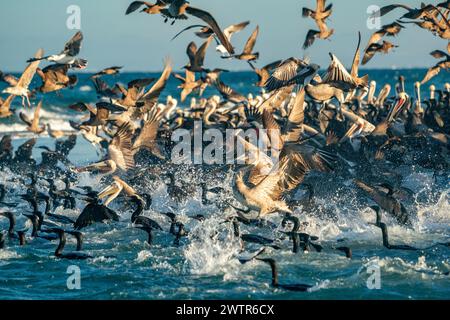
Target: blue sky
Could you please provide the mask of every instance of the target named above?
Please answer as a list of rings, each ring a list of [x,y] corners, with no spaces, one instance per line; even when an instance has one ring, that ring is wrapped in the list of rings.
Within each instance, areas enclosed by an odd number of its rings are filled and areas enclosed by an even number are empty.
[[[185,50],[188,43],[194,39],[199,46],[202,40],[195,37],[192,31],[186,33],[174,41],[169,41],[178,31],[188,25],[202,23],[198,19],[192,18],[187,22],[178,22],[173,26],[164,23],[160,16],[148,15],[137,12],[126,17],[124,13],[131,0],[2,0],[0,4],[0,38],[2,43],[0,53],[0,70],[13,71],[21,71],[26,66],[25,62],[40,46],[48,53],[58,53],[66,42],[76,31],[66,29],[67,10],[68,5],[78,5],[81,9],[81,28],[85,38],[80,56],[89,60],[89,71],[95,71],[104,67],[115,65],[124,66],[126,71],[160,71],[165,56],[170,56],[174,63],[175,69],[180,69],[187,61]],[[381,0],[333,0],[334,11],[328,25],[336,30],[331,41],[317,40],[313,47],[304,52],[301,47],[308,29],[316,27],[313,20],[301,18],[301,7],[306,6],[314,9],[316,0],[191,0],[191,5],[209,11],[223,28],[229,25],[247,20],[252,21],[248,28],[233,38],[233,44],[239,52],[257,23],[260,27],[260,35],[256,44],[256,50],[260,52],[259,67],[275,60],[295,56],[299,57],[310,56],[312,61],[326,68],[329,62],[328,52],[334,52],[346,65],[350,65],[357,43],[357,32],[361,30],[364,47],[373,31],[366,27],[368,6],[375,4],[382,6],[393,2]],[[387,39],[401,46],[388,56],[378,55],[366,67],[371,68],[401,68],[428,67],[436,62],[428,53],[435,49],[445,49],[447,42],[414,25],[409,25],[398,37]],[[223,61],[210,47],[205,64],[208,68],[218,66],[231,70],[247,70],[249,65],[240,61]],[[382,24],[389,24],[402,15],[403,10],[399,9],[382,18]],[[408,1],[411,6],[420,6],[420,1]]]

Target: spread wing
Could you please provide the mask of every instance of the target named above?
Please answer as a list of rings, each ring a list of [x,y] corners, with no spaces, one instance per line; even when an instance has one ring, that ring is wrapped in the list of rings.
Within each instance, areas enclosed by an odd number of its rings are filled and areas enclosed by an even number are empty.
[[[259,31],[259,27],[258,25],[249,38],[244,48],[243,52],[247,54],[251,54],[253,51]]]
[[[440,73],[441,69],[439,66],[440,65],[436,65],[428,69],[428,70],[425,76],[421,82],[421,84],[423,84],[427,82]]]
[[[186,13],[190,14],[202,20],[208,24],[214,32],[223,46],[225,47],[229,54],[235,54],[234,49],[230,42],[229,41],[225,36],[212,15],[205,11],[189,6],[186,9]]]
[[[83,39],[82,31],[78,31],[65,45],[64,50],[61,52],[73,57],[79,54],[81,48],[81,44]]]
[[[38,60],[39,61],[34,61],[30,63],[29,64],[24,71],[19,80],[17,84],[17,86],[25,88],[28,88],[29,84],[30,84],[35,73],[39,65],[40,61]],[[42,58],[44,53],[43,49],[39,49],[35,55],[34,59],[38,59]]]
[[[32,122],[32,126],[30,127],[37,128],[39,124],[40,111],[42,106],[42,101],[40,101],[37,106],[34,112],[34,117]]]
[[[116,163],[118,167],[125,171],[133,167],[134,167],[134,160],[132,150],[132,146],[131,137],[132,139],[131,124],[127,123],[121,126],[113,138],[108,148],[108,152],[111,159]]]

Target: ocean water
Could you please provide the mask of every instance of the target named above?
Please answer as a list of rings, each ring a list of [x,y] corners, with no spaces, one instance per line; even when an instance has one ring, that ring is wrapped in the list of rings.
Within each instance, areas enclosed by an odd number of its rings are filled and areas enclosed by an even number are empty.
[[[187,185],[193,187],[192,194],[185,205],[178,206],[169,199],[163,182],[142,176],[134,182],[153,196],[153,205],[143,213],[155,220],[164,228],[164,232],[155,232],[153,246],[146,244],[146,233],[133,227],[129,221],[132,211],[123,201],[115,200],[110,206],[121,215],[121,222],[94,225],[82,230],[85,234],[84,251],[95,257],[85,261],[59,260],[52,255],[58,243],[34,239],[21,248],[13,241],[0,250],[0,299],[448,299],[450,295],[450,277],[444,274],[450,270],[449,247],[437,246],[431,249],[415,251],[388,250],[382,246],[381,230],[369,224],[375,220],[374,212],[369,208],[370,202],[355,191],[351,184],[351,179],[334,174],[311,174],[308,179],[314,184],[325,186],[316,190],[316,208],[310,212],[299,206],[295,213],[302,222],[309,222],[304,231],[319,237],[318,243],[324,247],[324,252],[292,253],[290,241],[285,238],[277,242],[283,250],[266,249],[265,255],[275,258],[279,265],[280,283],[307,283],[314,286],[311,292],[297,293],[272,288],[270,268],[265,264],[255,261],[242,265],[238,260],[240,246],[229,224],[222,222],[232,211],[223,211],[213,205],[202,206],[199,183],[205,180],[212,186],[220,186],[230,191],[234,172],[204,174],[205,168],[179,166],[177,176]],[[400,167],[395,170],[404,176],[403,185],[414,191],[414,195],[403,202],[413,217],[413,229],[402,228],[384,214],[384,219],[389,227],[391,243],[427,248],[436,243],[450,241],[450,188],[448,171],[436,180],[432,171],[417,167]],[[51,123],[55,129],[69,130],[68,120],[81,120],[81,115],[65,107],[77,101],[96,102],[96,95],[86,74],[81,74],[76,88],[46,95],[40,121]],[[377,70],[368,72],[371,78],[379,83],[377,93],[387,81],[394,87],[399,74],[406,76],[407,91],[413,96],[413,83],[421,79],[427,70]],[[254,85],[255,76],[248,72],[232,72],[223,74],[223,81],[241,93],[259,93]],[[95,149],[79,135],[76,146],[68,157],[74,165],[80,166],[100,159]],[[181,216],[190,234],[177,246],[173,246],[173,236],[168,234],[169,220],[158,212],[172,211]],[[25,127],[15,116],[9,119],[0,119],[0,135],[13,132],[13,144],[16,148],[31,136],[22,134]],[[268,218],[276,226],[260,228],[241,226],[242,233],[255,233],[271,238],[282,238],[281,217],[274,215]],[[25,192],[14,181],[15,174],[6,169],[0,172],[0,183],[5,185],[9,191],[6,202],[16,201],[16,195]],[[70,290],[67,285],[69,266],[79,266],[81,273],[81,289]],[[89,185],[100,191],[106,183],[97,176],[81,174],[77,186]],[[118,81],[124,83],[137,78],[158,76],[158,74],[127,73],[110,78],[108,82]],[[18,228],[27,226],[26,218],[19,215],[30,210],[29,205],[21,201],[14,210],[18,216]],[[33,152],[36,162],[41,162],[39,145],[54,146],[54,141],[46,136],[40,136]],[[56,209],[56,213],[76,218],[86,203],[77,200],[77,208],[73,210]],[[178,99],[177,80],[172,79],[161,97],[162,102],[169,93]],[[348,259],[335,248],[344,245],[352,248],[354,258]],[[431,81],[440,89],[449,78],[445,72]],[[380,289],[371,289],[371,279],[379,274]],[[188,217],[201,213],[207,217],[202,223]],[[67,251],[75,249],[75,241],[68,235]],[[7,228],[7,220],[0,217],[0,231]],[[247,251],[258,251],[259,245],[248,245]],[[428,97],[428,86],[423,86],[422,97]],[[21,110],[19,98],[12,106]],[[214,89],[207,89],[205,96],[216,93]],[[0,207],[3,212],[9,209]]]

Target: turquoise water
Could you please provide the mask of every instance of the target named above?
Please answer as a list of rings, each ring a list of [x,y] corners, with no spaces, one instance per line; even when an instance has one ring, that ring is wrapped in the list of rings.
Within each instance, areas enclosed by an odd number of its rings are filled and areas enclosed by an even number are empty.
[[[221,223],[232,211],[221,211],[213,205],[204,207],[201,202],[199,182],[206,180],[210,186],[221,186],[230,191],[233,172],[204,174],[203,168],[178,167],[177,177],[195,189],[186,205],[178,207],[169,200],[163,182],[143,176],[134,183],[153,196],[153,205],[145,214],[158,222],[167,231],[169,227],[169,220],[158,212],[173,210],[183,218],[190,235],[182,240],[180,246],[173,246],[173,237],[166,232],[155,233],[153,246],[146,244],[146,233],[132,227],[129,221],[132,209],[116,199],[110,206],[121,214],[121,221],[107,224],[98,224],[85,229],[84,250],[95,258],[87,261],[68,261],[57,259],[52,255],[58,243],[32,239],[24,248],[10,242],[0,253],[0,299],[448,299],[450,295],[450,278],[442,273],[450,271],[449,247],[441,247],[413,252],[386,249],[382,246],[380,230],[370,225],[375,219],[369,202],[353,189],[350,176],[312,174],[308,179],[317,186],[316,195],[317,207],[312,211],[297,209],[295,214],[304,222],[308,222],[305,232],[318,236],[325,252],[291,253],[288,238],[278,241],[283,250],[267,249],[265,255],[275,258],[279,262],[280,283],[307,283],[315,285],[311,293],[293,293],[270,287],[270,270],[267,265],[256,262],[241,265],[238,260],[240,244],[233,236],[231,225]],[[389,227],[391,242],[425,248],[437,242],[449,242],[450,232],[449,173],[436,180],[432,171],[419,168],[400,167],[395,170],[404,176],[403,185],[413,190],[415,195],[404,203],[414,218],[414,228],[410,230],[400,227],[388,217],[384,218]],[[42,119],[52,121],[55,128],[68,129],[68,120],[80,120],[79,114],[67,110],[66,105],[78,101],[93,102],[97,99],[86,75],[81,75],[79,84],[75,89],[62,91],[62,97],[51,93],[45,96]],[[426,70],[370,70],[371,79],[377,80],[380,88],[388,81],[392,86],[401,72],[406,78],[408,91],[412,94],[413,83],[421,79]],[[257,93],[259,89],[249,84],[255,81],[252,73],[225,73],[222,80],[241,93]],[[77,145],[68,158],[76,165],[81,165],[98,160],[95,149],[79,135]],[[241,225],[242,232],[255,233],[271,238],[281,238],[281,218],[275,215],[269,218],[279,227],[260,229]],[[0,182],[8,187],[7,202],[16,201],[16,195],[25,192],[11,179],[16,175],[5,169],[0,174]],[[81,273],[81,289],[69,290],[67,286],[67,268],[73,265],[79,266]],[[77,182],[79,186],[90,185],[99,190],[105,187],[105,182],[98,177],[82,174]],[[23,131],[23,126],[14,118],[6,120],[0,118],[0,132]],[[367,269],[375,264],[380,270],[380,289],[369,289],[367,283],[371,275]],[[44,136],[39,138],[33,153],[39,164],[41,144],[53,147],[54,141]],[[76,218],[86,203],[77,200],[76,210],[59,209],[55,212]],[[14,210],[18,216],[18,226],[24,226],[25,220],[20,214],[29,210],[28,204],[21,202]],[[350,261],[333,248],[341,245],[350,246],[354,252]],[[124,83],[149,74],[123,74],[112,80]],[[161,100],[169,93],[176,97],[176,80],[171,80]],[[432,81],[440,88],[448,79],[447,74],[442,73]],[[201,223],[188,217],[200,213],[208,218]],[[25,137],[18,136],[13,140],[15,148],[25,141]],[[75,241],[69,235],[67,250],[75,250]],[[8,228],[6,219],[0,217],[0,229]],[[248,251],[258,250],[258,245],[248,245]],[[422,96],[428,97],[427,89],[424,85]],[[215,93],[211,88],[204,95]]]

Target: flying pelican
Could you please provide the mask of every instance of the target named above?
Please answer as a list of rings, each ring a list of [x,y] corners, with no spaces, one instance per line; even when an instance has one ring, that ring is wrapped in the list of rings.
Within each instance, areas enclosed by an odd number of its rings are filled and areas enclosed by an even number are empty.
[[[32,120],[24,113],[22,112],[21,111],[19,115],[21,120],[28,125],[27,130],[34,133],[39,134],[45,131],[45,125],[41,126],[39,126],[39,114],[42,107],[42,101],[40,101],[37,106],[34,112],[34,116]]]
[[[442,69],[448,70],[450,67],[450,55],[440,50],[435,50],[430,53],[434,58],[439,59],[443,58],[445,59],[439,62],[434,66],[428,69],[428,70],[425,76],[421,82],[421,84],[423,84],[427,82],[437,75],[439,74]]]
[[[25,106],[24,99],[26,99],[28,106],[32,106],[29,100],[29,96],[30,92],[28,88],[35,74],[40,62],[40,59],[43,55],[44,51],[40,48],[35,55],[35,61],[29,63],[29,64],[24,71],[16,85],[7,88],[3,90],[3,93],[7,93],[16,96],[22,96],[22,105]]]
[[[108,159],[85,167],[76,169],[77,172],[81,172],[95,170],[105,174],[109,174],[114,173],[118,169],[125,171],[129,169],[134,167],[134,161],[132,149],[132,144],[131,140],[132,136],[131,126],[128,122],[120,127],[109,144],[108,149]]]
[[[385,54],[387,54],[394,48],[398,48],[398,46],[391,43],[391,42],[387,41],[383,41],[382,44],[374,43],[369,46],[365,51],[362,63],[364,65],[368,63],[373,57],[376,53],[381,52]]]
[[[180,89],[182,89],[181,94],[181,102],[184,102],[187,96],[193,91],[197,89],[201,86],[203,82],[200,80],[195,81],[195,73],[187,69],[185,71],[185,77],[183,77],[175,73],[173,74],[175,78],[176,78],[182,82],[183,83],[177,87]]]
[[[187,50],[186,52],[189,58],[189,64],[183,67],[183,68],[188,70],[192,72],[199,72],[201,73],[205,71],[203,67],[206,51],[212,39],[212,36],[206,40],[198,50],[194,42],[192,42],[188,45]]]
[[[94,79],[105,75],[115,75],[120,73],[120,70],[124,67],[120,66],[114,66],[112,67],[106,68],[98,72],[90,77]]]
[[[256,82],[256,86],[260,87],[264,87],[265,84],[270,77],[270,72],[280,65],[281,61],[282,60],[278,60],[278,61],[273,62],[265,66],[260,69],[256,68],[251,63],[250,65],[256,74],[258,78],[258,81]]]
[[[263,86],[269,92],[274,91],[283,87],[289,86],[293,84],[303,84],[307,78],[312,77],[318,70],[320,66],[313,64],[309,64],[305,61],[297,58],[292,57],[280,63],[274,70],[272,74]]]
[[[148,120],[145,121],[142,128],[140,133],[134,142],[132,149],[134,153],[141,149],[145,149],[149,151],[153,155],[161,159],[166,159],[162,152],[157,142],[158,129],[160,125],[161,115],[154,110]]]
[[[306,36],[305,41],[303,45],[303,49],[309,48],[314,42],[316,38],[325,40],[331,37],[334,33],[334,29],[329,29],[326,24],[325,20],[331,15],[332,11],[332,4],[331,4],[325,8],[325,4],[326,0],[317,0],[316,12],[311,10],[307,8],[303,8],[303,17],[310,17],[314,19],[316,24],[320,31],[314,30],[309,30]]]
[[[242,53],[232,56],[233,57],[240,60],[248,61],[248,62],[256,60],[259,58],[259,53],[253,53],[253,49],[255,45],[256,41],[259,31],[259,27],[258,25],[247,41]]]
[[[56,91],[69,87],[74,87],[78,81],[76,75],[72,75],[68,76],[67,73],[69,69],[69,66],[64,64],[54,64],[47,67],[42,70],[38,68],[36,72],[42,80],[42,85],[38,89],[40,92],[45,93]]]

